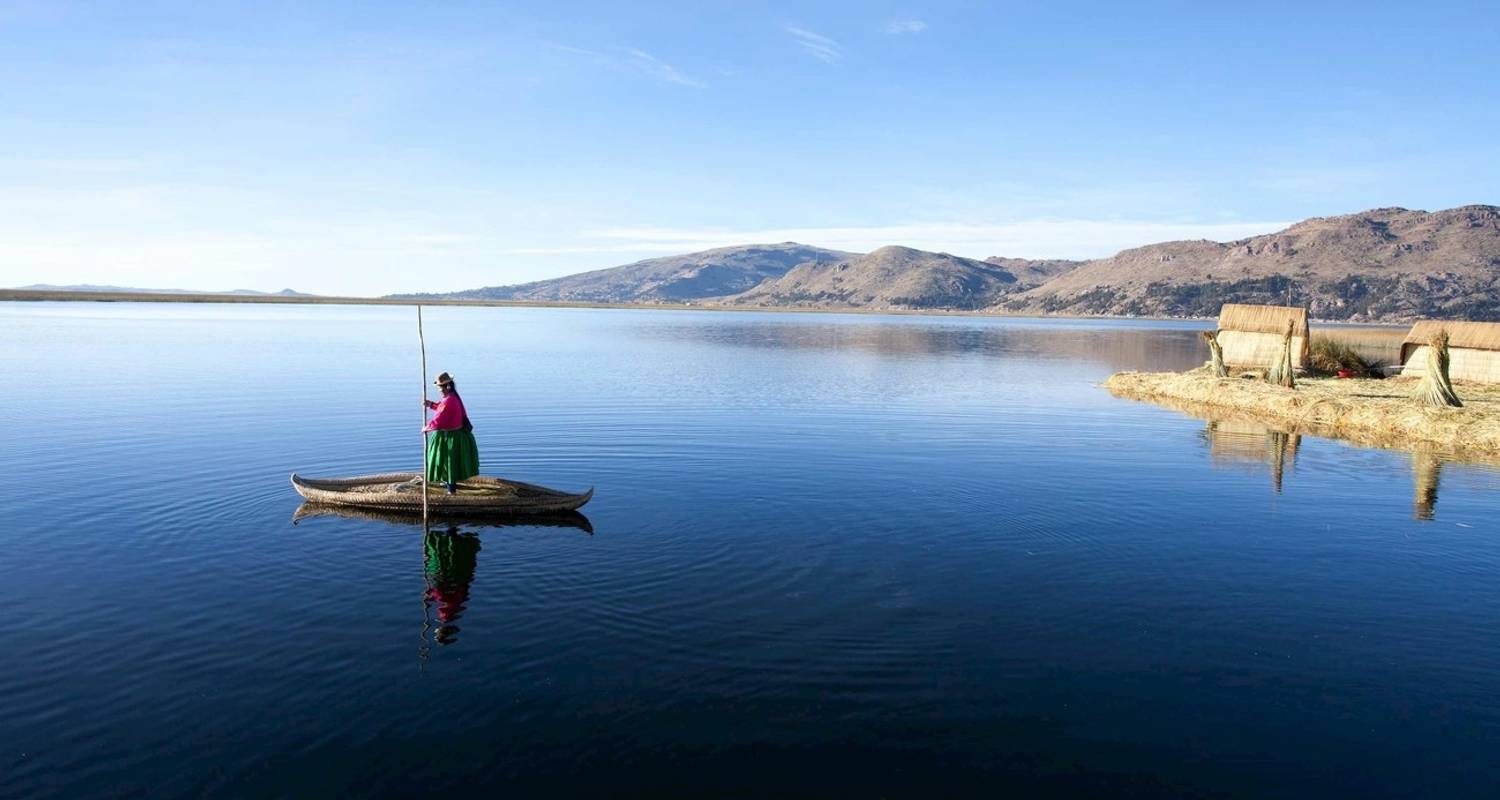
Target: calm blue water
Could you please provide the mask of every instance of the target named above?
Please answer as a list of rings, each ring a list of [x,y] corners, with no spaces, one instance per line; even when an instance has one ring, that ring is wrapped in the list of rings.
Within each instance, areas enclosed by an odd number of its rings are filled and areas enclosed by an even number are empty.
[[[1194,324],[580,310],[428,308],[429,371],[451,370],[474,418],[486,472],[598,495],[575,526],[471,525],[429,533],[404,522],[295,514],[290,471],[324,476],[415,468],[420,457],[420,373],[412,308],[0,303],[0,416],[7,440],[0,454],[0,794],[9,797],[409,794],[487,785],[519,796],[723,794],[1330,797],[1494,797],[1500,790],[1500,479],[1493,468],[1269,433],[1112,398],[1096,384],[1116,369],[1181,369],[1202,361]]]

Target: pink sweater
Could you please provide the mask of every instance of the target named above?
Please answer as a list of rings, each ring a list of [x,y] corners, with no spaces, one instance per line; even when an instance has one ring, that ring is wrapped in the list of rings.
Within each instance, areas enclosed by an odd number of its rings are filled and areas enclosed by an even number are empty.
[[[454,430],[462,428],[466,416],[466,412],[460,397],[456,395],[449,395],[435,403],[429,401],[429,407],[434,408],[436,412],[424,430],[430,431],[443,430]]]

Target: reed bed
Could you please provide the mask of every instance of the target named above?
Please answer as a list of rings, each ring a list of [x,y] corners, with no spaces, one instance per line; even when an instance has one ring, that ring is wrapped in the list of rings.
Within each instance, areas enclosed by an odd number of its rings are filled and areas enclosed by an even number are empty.
[[[1310,367],[1314,373],[1331,376],[1342,370],[1352,373],[1356,377],[1383,377],[1382,366],[1378,360],[1366,357],[1357,346],[1343,339],[1319,335],[1314,335],[1311,342]]]
[[[1116,396],[1174,406],[1188,404],[1205,412],[1224,411],[1279,427],[1348,439],[1375,446],[1405,448],[1417,445],[1433,445],[1453,452],[1500,453],[1500,385],[1460,382],[1456,387],[1465,404],[1462,408],[1422,406],[1412,398],[1418,381],[1400,378],[1377,380],[1306,377],[1298,380],[1295,391],[1257,380],[1214,377],[1207,369],[1181,373],[1118,372],[1103,385]]]

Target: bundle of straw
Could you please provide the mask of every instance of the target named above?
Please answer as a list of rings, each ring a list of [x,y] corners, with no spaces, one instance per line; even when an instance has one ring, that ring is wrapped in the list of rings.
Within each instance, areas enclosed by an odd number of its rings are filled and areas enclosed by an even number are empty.
[[[1288,388],[1295,388],[1294,368],[1292,358],[1292,345],[1294,329],[1293,323],[1289,321],[1286,326],[1280,353],[1267,375],[1267,381]]]
[[[1214,331],[1202,331],[1201,334],[1209,349],[1211,359],[1210,368],[1214,377],[1228,377],[1228,371],[1223,358],[1223,349]]]
[[[1422,405],[1441,407],[1462,407],[1463,403],[1457,396],[1449,376],[1450,355],[1449,350],[1449,335],[1446,330],[1439,330],[1432,338],[1428,351],[1426,368],[1414,397]]]

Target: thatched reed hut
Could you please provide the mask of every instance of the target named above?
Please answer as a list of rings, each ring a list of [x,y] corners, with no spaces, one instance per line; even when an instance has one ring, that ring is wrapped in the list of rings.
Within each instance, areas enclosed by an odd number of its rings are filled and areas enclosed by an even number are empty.
[[[1306,308],[1241,304],[1223,304],[1219,318],[1217,338],[1223,349],[1223,361],[1232,370],[1264,369],[1271,367],[1282,354],[1283,341],[1289,322],[1292,327],[1292,359],[1294,370],[1306,371],[1309,361],[1308,313]]]
[[[1402,374],[1421,376],[1426,368],[1428,349],[1433,338],[1440,330],[1449,333],[1449,379],[1489,383],[1500,383],[1500,323],[1480,322],[1422,320],[1415,323],[1406,337],[1401,347]]]

